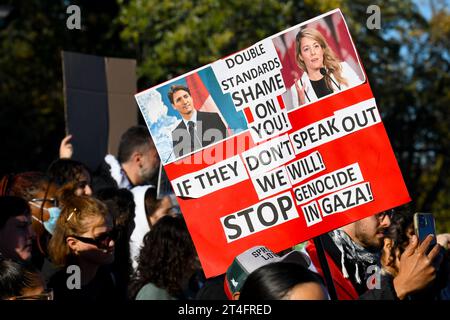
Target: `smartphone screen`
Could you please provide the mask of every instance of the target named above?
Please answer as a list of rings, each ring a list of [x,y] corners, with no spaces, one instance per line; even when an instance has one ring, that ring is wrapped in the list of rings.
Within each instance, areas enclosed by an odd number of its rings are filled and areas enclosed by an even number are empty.
[[[416,213],[414,216],[414,222],[415,232],[418,237],[420,243],[425,240],[425,239],[430,233],[434,236],[433,240],[430,245],[430,249],[431,248],[436,244],[436,240],[435,223],[433,215],[430,213]]]

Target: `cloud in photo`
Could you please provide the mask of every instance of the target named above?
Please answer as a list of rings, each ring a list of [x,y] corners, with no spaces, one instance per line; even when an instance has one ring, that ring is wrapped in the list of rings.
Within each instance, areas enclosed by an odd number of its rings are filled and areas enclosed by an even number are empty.
[[[161,94],[155,90],[151,90],[136,97],[142,113],[152,136],[161,159],[163,163],[173,160],[174,156],[172,146],[172,141],[171,132],[176,127],[180,120],[177,117],[168,115],[168,108],[162,100]]]

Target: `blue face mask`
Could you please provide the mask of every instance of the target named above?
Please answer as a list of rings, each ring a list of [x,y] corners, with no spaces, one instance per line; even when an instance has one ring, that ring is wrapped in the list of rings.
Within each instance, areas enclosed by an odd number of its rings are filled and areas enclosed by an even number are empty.
[[[54,231],[56,227],[56,224],[61,212],[61,209],[58,207],[51,207],[47,209],[49,211],[50,217],[47,221],[44,221],[43,225],[48,232],[53,235]]]
[[[49,208],[43,208],[43,209],[48,211],[50,216],[48,220],[43,222],[39,219],[33,216],[31,217],[34,219],[40,222],[49,233],[53,235],[54,229],[55,231],[56,224],[62,210],[58,207],[51,207]],[[29,203],[31,204],[37,207],[39,207],[33,203]]]

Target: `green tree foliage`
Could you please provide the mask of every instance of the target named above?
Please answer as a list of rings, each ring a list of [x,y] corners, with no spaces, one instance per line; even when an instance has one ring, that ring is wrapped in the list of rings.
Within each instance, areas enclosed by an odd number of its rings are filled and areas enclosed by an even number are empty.
[[[6,23],[0,25],[0,131],[2,149],[0,164],[0,174],[11,172],[20,172],[30,170],[45,170],[51,161],[57,157],[60,140],[64,137],[64,109],[62,75],[61,50],[74,51],[90,54],[120,56],[124,54],[119,50],[120,41],[113,20],[119,9],[114,1],[63,1],[15,0],[5,2],[13,8]],[[67,30],[65,21],[69,16],[65,9],[71,4],[80,5],[82,30]]]
[[[176,1],[166,0],[128,1],[118,0],[122,5],[119,20],[125,27],[122,33],[122,38],[133,45],[137,53],[140,77],[146,88],[214,61],[221,57],[235,52],[251,45],[256,42],[287,27],[286,19],[291,7],[289,3],[285,3],[275,0],[261,0],[249,1],[231,0],[227,1],[217,0],[191,1],[187,0]]]
[[[412,211],[433,212],[437,218],[439,231],[450,230],[450,213],[449,200],[450,184],[449,167],[450,155],[448,150],[450,141],[449,130],[450,117],[449,108],[449,50],[448,46],[449,32],[449,13],[445,7],[436,10],[429,21],[425,19],[414,4],[406,1],[387,1],[380,5],[382,16],[382,28],[378,30],[369,30],[364,27],[364,20],[356,18],[364,16],[365,2],[358,6],[357,2],[349,3],[343,13],[350,12],[350,22],[359,32],[354,34],[360,54],[367,71],[372,88],[382,113],[383,119],[412,199],[410,206]]]

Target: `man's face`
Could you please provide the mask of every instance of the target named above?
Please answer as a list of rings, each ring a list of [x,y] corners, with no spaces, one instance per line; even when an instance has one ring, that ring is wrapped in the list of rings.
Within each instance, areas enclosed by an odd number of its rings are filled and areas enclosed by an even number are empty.
[[[160,163],[160,159],[156,150],[157,149],[153,147],[143,153],[141,158],[139,170],[139,176],[141,180],[141,183],[147,182],[152,179],[154,175],[158,172]]]
[[[6,222],[6,223],[0,231],[0,252],[6,257],[26,261],[31,259],[32,245],[32,240],[35,235],[31,225],[31,215],[20,215],[11,217]]]
[[[183,118],[190,118],[190,117],[194,110],[193,100],[191,96],[187,91],[183,90],[177,90],[173,95],[173,105],[176,110],[180,113]]]
[[[384,244],[385,231],[390,225],[391,221],[388,215],[384,216],[374,215],[355,222],[355,241],[364,247],[364,248],[377,251],[381,250]]]

